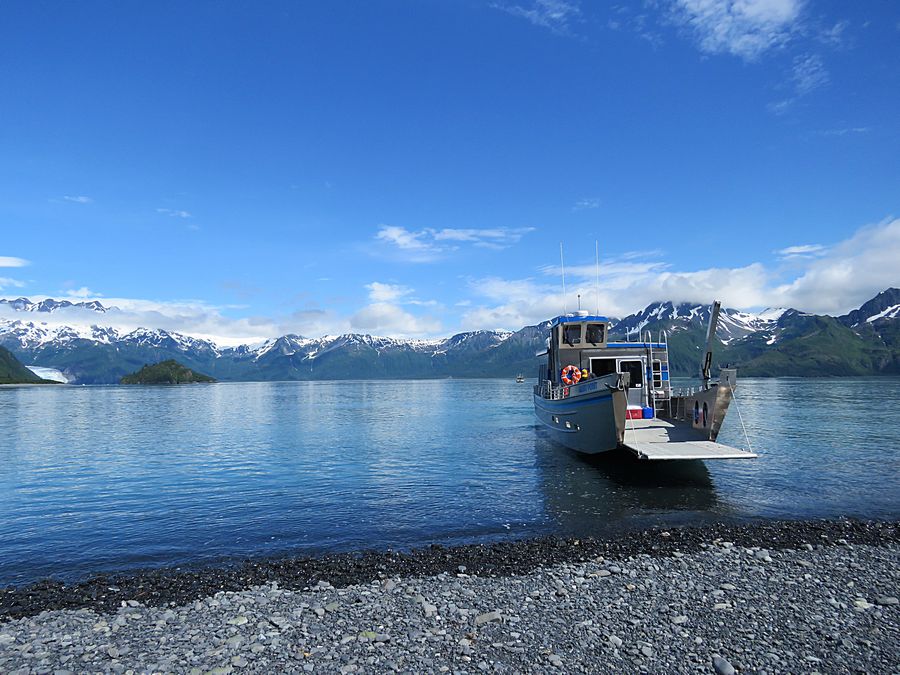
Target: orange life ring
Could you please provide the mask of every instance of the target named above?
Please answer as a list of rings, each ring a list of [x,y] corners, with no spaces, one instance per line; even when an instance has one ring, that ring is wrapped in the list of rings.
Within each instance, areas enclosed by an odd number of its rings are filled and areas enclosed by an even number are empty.
[[[577,384],[580,380],[582,376],[579,368],[573,365],[568,365],[561,370],[561,380],[567,385]]]

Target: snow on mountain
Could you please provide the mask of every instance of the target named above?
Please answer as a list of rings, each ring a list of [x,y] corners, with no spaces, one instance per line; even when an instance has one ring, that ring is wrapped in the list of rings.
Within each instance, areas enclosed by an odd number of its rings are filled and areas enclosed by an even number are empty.
[[[44,299],[44,300],[33,302],[27,298],[22,297],[12,300],[0,299],[0,304],[6,304],[17,311],[38,312],[45,312],[49,313],[62,309],[76,307],[100,313],[104,313],[108,310],[98,301],[79,302],[75,303],[65,300]]]
[[[881,319],[890,318],[897,318],[900,314],[900,304],[889,307],[881,312],[880,312],[865,319],[866,323],[872,323]]]
[[[890,288],[883,291],[857,309],[837,318],[844,324],[852,328],[865,325],[876,325],[893,319],[900,318],[900,289]]]
[[[662,326],[671,331],[682,330],[699,325],[708,326],[710,315],[710,304],[681,303],[677,304],[667,301],[652,303],[641,311],[617,321],[612,325],[611,330],[614,334],[636,337],[644,332],[648,326],[652,326],[657,330]],[[724,307],[720,312],[716,335],[725,345],[750,335],[764,333],[773,343],[777,337],[778,321],[787,310],[783,308],[768,308],[759,313],[750,313]]]
[[[106,344],[113,342],[119,338],[118,333],[112,328],[96,326],[82,327],[77,326],[53,325],[42,322],[22,321],[18,320],[12,321],[0,319],[0,335],[16,342],[23,348],[32,348],[52,343],[61,344],[69,343],[74,340],[83,339]]]

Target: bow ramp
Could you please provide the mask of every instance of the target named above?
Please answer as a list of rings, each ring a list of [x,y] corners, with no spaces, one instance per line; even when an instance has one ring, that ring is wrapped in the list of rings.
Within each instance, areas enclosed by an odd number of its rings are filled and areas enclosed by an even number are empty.
[[[627,419],[624,437],[622,445],[636,455],[639,459],[652,460],[699,460],[722,459],[748,459],[758,457],[753,452],[729,446],[709,440],[689,426],[674,423],[661,419]]]

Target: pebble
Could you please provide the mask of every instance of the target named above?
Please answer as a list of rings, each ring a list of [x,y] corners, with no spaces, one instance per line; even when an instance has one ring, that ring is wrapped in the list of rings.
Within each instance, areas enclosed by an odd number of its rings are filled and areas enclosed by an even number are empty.
[[[728,660],[718,655],[714,655],[712,660],[712,664],[715,671],[718,675],[735,675],[735,669]]]
[[[422,672],[449,673],[553,671],[562,672],[693,672],[704,668],[720,674],[742,672],[900,672],[900,638],[896,630],[896,593],[890,594],[900,580],[900,547],[890,530],[880,530],[877,547],[865,542],[866,529],[854,526],[853,546],[838,547],[828,541],[810,551],[794,540],[785,547],[775,535],[763,538],[774,564],[758,565],[757,550],[735,531],[704,548],[690,543],[677,528],[667,538],[652,532],[647,539],[660,549],[625,553],[610,548],[600,556],[586,550],[581,559],[537,566],[514,575],[498,574],[467,558],[464,572],[443,548],[444,565],[430,575],[379,567],[376,575],[356,585],[340,583],[337,572],[328,576],[336,586],[302,577],[235,590],[221,589],[207,597],[192,598],[183,604],[135,605],[120,597],[106,612],[89,609],[55,611],[18,619],[0,619],[0,673],[133,672],[260,673],[283,672]],[[797,568],[800,557],[816,567],[807,581]],[[810,541],[828,527],[816,522],[812,539],[802,523],[797,525]],[[0,588],[0,612],[16,594]],[[614,567],[622,581],[605,579]],[[677,545],[683,557],[670,555]],[[713,652],[728,649],[728,657]]]
[[[486,623],[499,621],[503,618],[500,612],[496,610],[481,614],[476,617],[475,622],[476,626],[482,625]]]

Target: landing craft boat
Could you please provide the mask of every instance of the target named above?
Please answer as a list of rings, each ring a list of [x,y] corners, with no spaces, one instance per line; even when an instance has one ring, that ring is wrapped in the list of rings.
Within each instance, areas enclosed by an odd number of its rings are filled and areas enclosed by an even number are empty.
[[[553,318],[546,349],[538,354],[548,360],[540,366],[533,397],[536,416],[555,442],[582,453],[595,454],[623,447],[642,460],[662,460],[750,458],[757,456],[749,449],[740,449],[717,443],[716,439],[733,398],[736,381],[736,370],[722,367],[718,381],[711,380],[712,349],[720,307],[718,300],[713,305],[707,335],[706,349],[700,368],[701,386],[675,391],[670,382],[667,334],[662,330],[654,342],[649,332],[635,341],[608,341],[609,319],[582,311]]]
[[[524,383],[525,379],[524,375],[520,373],[516,375],[516,382],[519,383]]]

